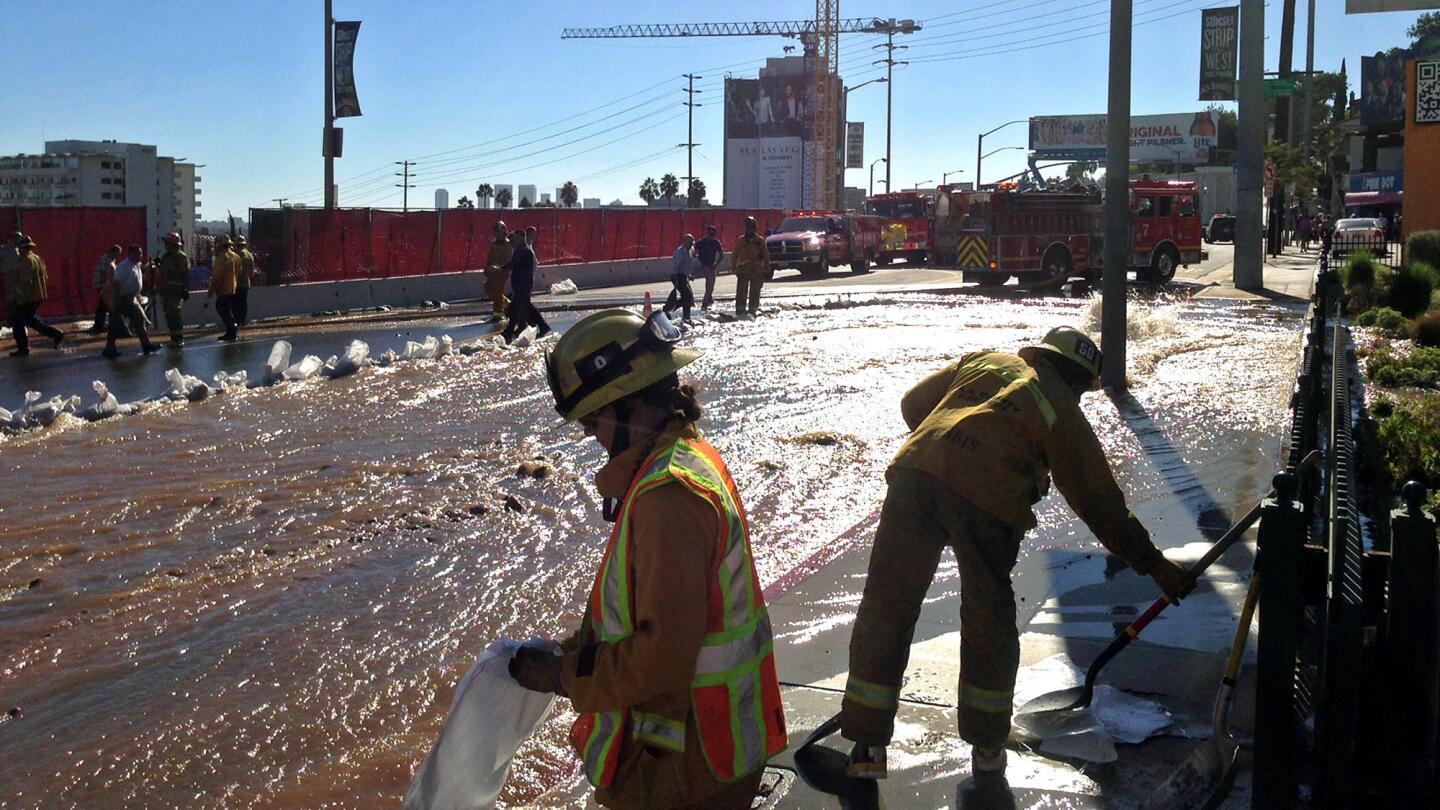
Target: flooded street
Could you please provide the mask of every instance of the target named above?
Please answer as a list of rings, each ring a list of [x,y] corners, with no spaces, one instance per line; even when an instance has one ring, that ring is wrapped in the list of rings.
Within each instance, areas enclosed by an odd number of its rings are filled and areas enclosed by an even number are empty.
[[[479,651],[498,636],[563,635],[574,625],[608,533],[590,480],[603,451],[556,416],[541,370],[541,349],[532,347],[368,369],[352,377],[234,392],[200,404],[162,404],[136,416],[92,424],[68,417],[48,430],[0,438],[0,683],[0,729],[0,805],[394,807],[437,733],[455,684]],[[921,377],[971,350],[1016,348],[1065,323],[1099,332],[1098,307],[1089,299],[897,295],[890,298],[792,302],[752,323],[703,323],[688,340],[707,354],[692,367],[708,411],[702,427],[726,459],[745,499],[760,578],[774,595],[870,537],[864,527],[884,498],[884,468],[905,434],[899,397]],[[1300,313],[1283,305],[1132,300],[1131,395],[1118,403],[1099,393],[1083,404],[1142,520],[1146,501],[1179,494],[1207,529],[1266,487],[1276,462],[1301,327]],[[524,748],[505,795],[513,806],[575,777],[561,715]],[[1093,544],[1089,536],[1047,536],[1068,508],[1053,495],[1038,510],[1041,528],[1021,552]],[[1223,469],[1221,492],[1198,487],[1190,468]],[[543,456],[551,465],[543,478],[519,477],[516,467]]]

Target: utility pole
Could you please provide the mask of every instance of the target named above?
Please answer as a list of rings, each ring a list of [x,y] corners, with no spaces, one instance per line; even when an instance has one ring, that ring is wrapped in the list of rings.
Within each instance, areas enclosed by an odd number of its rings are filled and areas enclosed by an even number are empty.
[[[688,109],[687,115],[688,121],[687,142],[678,146],[687,148],[687,170],[685,192],[688,205],[690,194],[690,190],[695,178],[693,174],[693,159],[694,147],[699,145],[693,141],[693,109],[703,105],[694,101],[694,95],[703,91],[694,89],[694,81],[703,77],[691,74],[682,74],[688,81],[688,87],[683,90],[687,93],[687,100],[683,103]]]
[[[893,69],[895,65],[909,65],[908,61],[896,61],[893,54],[897,50],[905,50],[907,46],[896,46],[893,39],[898,30],[908,34],[913,30],[918,30],[920,26],[916,25],[910,30],[899,29],[892,18],[886,30],[887,40],[886,44],[873,46],[877,49],[882,48],[886,49],[886,57],[871,64],[884,64],[887,69],[886,83],[887,89],[885,180],[887,193],[890,189],[890,180],[893,163],[891,154],[893,105]]]
[[[277,208],[283,208],[285,203],[288,198],[272,198],[277,204]]]
[[[324,180],[324,208],[331,209],[335,208],[334,145],[334,88],[333,29],[332,0],[324,0],[324,128],[323,132]]]
[[[1304,100],[1304,106],[1302,110],[1303,153],[1307,160],[1311,156],[1313,133],[1313,115],[1314,97],[1313,93],[1314,79],[1315,12],[1315,0],[1308,0],[1307,13],[1306,56],[1306,78]]]
[[[1278,75],[1282,80],[1292,78],[1296,0],[1283,0],[1282,9],[1282,25],[1280,36]],[[1293,96],[1282,96],[1276,100],[1276,109],[1275,140],[1292,146],[1294,142],[1293,109]]]
[[[402,177],[402,183],[395,186],[402,188],[402,210],[408,212],[408,190],[415,187],[410,182],[410,167],[416,164],[414,161],[404,160],[395,163],[403,167],[402,172],[396,172],[396,176]]]
[[[1264,0],[1242,0],[1240,33],[1239,64],[1236,234],[1233,267],[1233,283],[1239,289],[1258,289],[1263,287],[1262,203],[1265,127],[1264,92]]]
[[[1132,262],[1129,187],[1132,36],[1132,0],[1111,0],[1108,106],[1107,116],[1106,183],[1104,206],[1104,230],[1102,296],[1102,343],[1104,356],[1102,384],[1118,391],[1126,387],[1127,291],[1127,274]]]

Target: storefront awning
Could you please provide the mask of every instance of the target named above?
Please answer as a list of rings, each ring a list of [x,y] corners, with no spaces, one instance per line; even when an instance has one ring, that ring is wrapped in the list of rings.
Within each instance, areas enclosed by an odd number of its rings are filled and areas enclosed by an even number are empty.
[[[1354,207],[1384,205],[1394,205],[1401,204],[1404,191],[1386,191],[1384,192],[1354,192],[1346,194],[1344,199],[1346,207]]]

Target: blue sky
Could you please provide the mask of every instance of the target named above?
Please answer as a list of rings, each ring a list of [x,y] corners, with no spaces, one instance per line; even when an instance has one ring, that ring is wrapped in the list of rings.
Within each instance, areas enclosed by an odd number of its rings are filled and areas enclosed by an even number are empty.
[[[584,196],[635,202],[644,177],[685,173],[682,72],[700,73],[703,106],[696,111],[696,173],[719,199],[723,150],[720,84],[726,74],[752,78],[762,61],[792,42],[779,36],[680,40],[560,40],[561,28],[624,23],[802,19],[814,13],[809,0],[681,4],[672,2],[461,2],[457,0],[335,0],[335,18],[363,20],[354,68],[364,117],[344,119],[346,155],[336,163],[342,205],[400,206],[396,160],[419,160],[411,204],[431,205],[435,187],[449,188],[452,202],[482,183],[533,183],[546,192],[573,178]],[[322,16],[320,0],[251,0],[245,3],[146,2],[141,13],[132,1],[30,2],[21,34],[6,37],[7,120],[0,132],[0,154],[37,153],[47,138],[107,138],[158,144],[161,152],[202,163],[202,218],[215,218],[284,197],[296,202],[321,202]],[[849,1],[842,15],[916,18],[927,28],[912,36],[894,87],[894,182],[898,189],[962,168],[951,180],[972,180],[976,132],[1031,115],[1104,112],[1106,95],[1108,0],[967,0],[963,2]],[[1197,111],[1199,10],[1214,0],[1135,0],[1134,114]],[[1318,0],[1316,69],[1334,69],[1346,57],[1357,89],[1359,56],[1402,43],[1416,12],[1346,16],[1342,0]],[[877,83],[851,94],[849,119],[867,122],[866,163],[884,154],[885,86]],[[851,87],[880,74],[871,65],[878,37],[842,36],[841,73]],[[1022,170],[1025,152],[1010,149],[985,160],[988,179]],[[1276,66],[1281,2],[1267,3],[1267,70]],[[1015,125],[987,138],[986,149],[1025,145],[1025,126]],[[1304,69],[1304,0],[1299,0],[1295,68]],[[850,170],[847,185],[866,185],[866,170]]]

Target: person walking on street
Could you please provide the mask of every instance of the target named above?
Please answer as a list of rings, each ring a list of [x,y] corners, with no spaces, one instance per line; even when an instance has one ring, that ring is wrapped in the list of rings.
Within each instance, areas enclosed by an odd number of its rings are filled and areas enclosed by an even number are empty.
[[[248,294],[252,283],[252,279],[255,269],[255,257],[247,248],[247,238],[243,235],[239,235],[234,240],[235,248],[234,252],[240,261],[239,270],[236,277],[236,290],[233,309],[234,318],[238,326],[245,326],[248,322]]]
[[[113,280],[117,262],[123,253],[120,245],[112,245],[108,250],[97,262],[92,275],[92,284],[97,296],[97,303],[92,326],[86,333],[93,335],[106,334],[110,311],[110,307],[113,300]]]
[[[184,252],[179,234],[173,231],[162,238],[166,249],[159,262],[158,284],[171,346],[178,348],[183,346],[183,302],[189,298],[189,288],[191,265],[188,255]]]
[[[144,286],[144,266],[143,249],[138,245],[130,245],[126,258],[115,267],[112,315],[110,321],[106,345],[101,355],[108,358],[117,358],[116,340],[123,336],[123,323],[128,322],[131,334],[139,338],[142,348],[142,354],[147,355],[160,349],[150,341],[146,327],[146,318],[138,301]]]
[[[8,288],[6,293],[14,298],[11,308],[11,324],[16,347],[10,354],[17,357],[27,356],[29,352],[27,328],[32,329],[52,340],[54,348],[59,349],[64,341],[64,335],[60,330],[39,320],[37,316],[38,309],[48,298],[48,275],[44,261],[35,251],[36,245],[30,237],[21,234],[15,241],[18,257],[13,290]]]
[[[678,306],[682,308],[684,322],[690,322],[694,300],[690,280],[696,261],[693,235],[686,233],[682,238],[682,242],[673,255],[670,279],[674,288],[670,294],[663,309],[668,316]]]
[[[238,339],[237,331],[238,327],[234,312],[234,300],[237,287],[237,277],[241,269],[241,260],[231,249],[231,241],[228,235],[221,235],[215,240],[215,256],[212,261],[212,275],[207,294],[214,299],[216,312],[225,327],[225,332],[218,340],[226,342],[232,342]]]
[[[764,279],[769,270],[770,259],[765,238],[757,233],[757,222],[752,216],[745,219],[745,232],[736,242],[732,251],[732,260],[736,277],[736,318],[753,317],[758,314],[761,288]]]
[[[1010,577],[1024,533],[1037,524],[1032,506],[1048,492],[1051,476],[1068,503],[1106,548],[1123,559],[1136,573],[1151,576],[1173,603],[1188,593],[1194,583],[1180,567],[1163,556],[1125,502],[1096,437],[1079,405],[1084,392],[1098,388],[1102,358],[1094,342],[1074,328],[1053,328],[1039,344],[1020,349],[1018,356],[996,352],[974,352],[922,380],[903,397],[900,411],[912,432],[887,470],[888,489],[870,557],[868,574],[850,643],[849,673],[843,705],[842,736],[854,742],[848,773],[861,779],[886,777],[885,747],[890,741],[916,620],[945,546],[952,548],[958,563],[962,596],[958,731],[973,748],[974,776],[979,790],[1003,790],[1013,691],[1019,659],[1016,607]]]
[[[484,271],[487,295],[492,303],[492,318],[497,321],[503,318],[509,307],[509,300],[505,293],[509,283],[509,273],[508,264],[513,254],[513,249],[505,222],[501,220],[494,224],[494,238],[490,246]]]
[[[535,254],[527,241],[525,232],[517,229],[512,235],[513,254],[507,265],[512,291],[507,324],[501,334],[507,343],[512,342],[528,325],[537,327],[536,339],[543,337],[550,332],[551,328],[531,300],[537,266]]]
[[[564,642],[522,647],[509,665],[511,675],[528,690],[566,695],[579,715],[569,735],[600,806],[622,810],[660,808],[739,810],[751,808],[768,759],[786,748],[787,733],[775,663],[771,625],[750,546],[748,525],[740,494],[720,454],[696,429],[702,413],[694,385],[682,384],[677,373],[700,355],[678,346],[682,334],[663,312],[648,316],[614,309],[592,314],[569,329],[546,356],[546,375],[561,417],[580,424],[610,455],[595,477],[606,518],[615,523],[577,631]]]
[[[1312,237],[1313,221],[1308,213],[1301,213],[1298,225],[1301,248],[1303,252],[1308,252]]]
[[[707,227],[707,235],[696,243],[696,254],[698,261],[700,275],[703,277],[705,286],[701,306],[701,310],[708,310],[713,302],[713,295],[719,264],[724,254],[723,245],[717,237],[717,228],[713,225]]]

